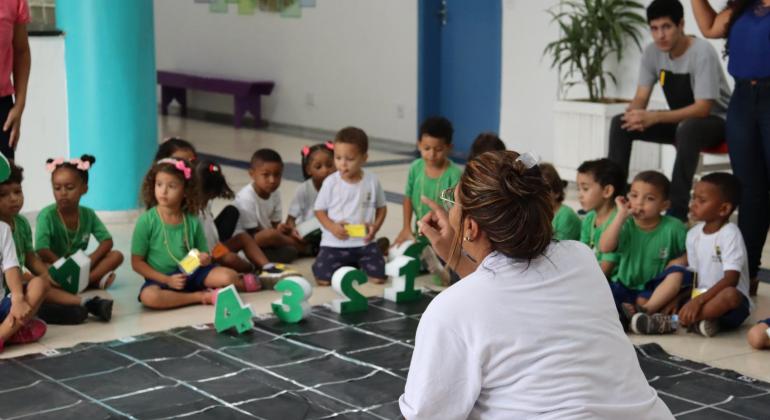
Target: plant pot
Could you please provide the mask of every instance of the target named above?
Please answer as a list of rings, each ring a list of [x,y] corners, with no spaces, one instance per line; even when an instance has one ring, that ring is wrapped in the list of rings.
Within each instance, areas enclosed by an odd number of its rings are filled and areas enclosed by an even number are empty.
[[[624,112],[628,103],[614,103],[608,104],[583,101],[556,101],[554,105],[554,165],[563,179],[573,182],[576,178],[577,168],[585,161],[607,157],[609,149],[609,131],[612,118],[616,115]],[[661,147],[657,144],[646,142],[634,142],[629,172],[629,178],[642,170],[654,169],[659,171],[661,160]]]

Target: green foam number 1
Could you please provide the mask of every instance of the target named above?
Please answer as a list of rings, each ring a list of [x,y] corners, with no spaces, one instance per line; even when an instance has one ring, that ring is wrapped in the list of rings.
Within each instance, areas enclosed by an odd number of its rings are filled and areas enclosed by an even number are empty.
[[[234,327],[239,334],[251,330],[254,326],[252,318],[253,312],[250,305],[244,305],[233,284],[228,287],[221,289],[217,292],[216,301],[214,326],[217,332],[222,332]]]
[[[0,182],[5,182],[10,176],[11,171],[10,164],[6,157],[1,153],[0,154]]]
[[[302,320],[309,312],[310,308],[307,301],[312,294],[312,287],[308,281],[301,277],[287,277],[278,282],[274,287],[275,291],[283,292],[282,298],[271,303],[271,307],[274,314],[282,321],[288,323],[296,323]]]
[[[414,283],[420,268],[419,260],[406,256],[401,255],[386,265],[386,274],[392,278],[392,287],[384,289],[384,299],[398,303],[409,302],[419,300],[422,294],[420,290],[415,290]]]
[[[332,302],[332,310],[340,314],[345,314],[355,312],[359,312],[368,310],[368,300],[354,288],[353,283],[364,284],[368,281],[365,273],[352,267],[346,266],[338,269],[332,276],[332,287],[339,295],[345,297],[342,299],[337,299]]]

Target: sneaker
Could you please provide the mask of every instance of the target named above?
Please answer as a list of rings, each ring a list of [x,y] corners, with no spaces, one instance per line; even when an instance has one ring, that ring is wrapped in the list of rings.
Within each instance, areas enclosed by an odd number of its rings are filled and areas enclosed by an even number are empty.
[[[674,332],[677,326],[675,320],[670,316],[657,313],[650,315],[641,312],[633,315],[631,319],[630,326],[632,331],[638,334],[666,334]]]
[[[282,263],[269,263],[262,267],[258,275],[260,281],[263,289],[273,289],[276,283],[283,278],[294,275],[299,275],[299,273],[290,266]]]
[[[718,333],[720,329],[717,321],[713,320],[701,320],[697,325],[696,331],[700,334],[706,337],[712,337]]]
[[[97,296],[95,296],[89,300],[85,302],[85,307],[89,313],[95,316],[101,320],[105,322],[109,322],[111,320],[113,304],[113,300],[103,299]]]
[[[25,344],[35,342],[44,336],[47,330],[47,324],[42,320],[38,318],[33,318],[16,331],[7,341],[8,344]]]
[[[78,325],[83,323],[88,317],[88,310],[84,307],[80,305],[64,305],[48,303],[43,303],[38,310],[37,316],[49,324],[66,325]]]

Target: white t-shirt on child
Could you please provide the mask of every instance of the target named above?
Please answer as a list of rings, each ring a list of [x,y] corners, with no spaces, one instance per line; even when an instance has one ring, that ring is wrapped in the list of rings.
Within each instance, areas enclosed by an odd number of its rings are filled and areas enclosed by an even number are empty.
[[[315,212],[314,206],[318,193],[313,182],[312,178],[305,181],[297,187],[295,194],[290,204],[288,211],[288,215],[294,217],[297,225],[302,223],[315,217],[314,210]]]
[[[732,223],[727,223],[718,231],[712,234],[707,234],[702,231],[706,223],[700,222],[693,227],[687,232],[686,243],[688,265],[697,272],[698,288],[710,288],[724,277],[724,272],[730,270],[740,272],[739,280],[736,288],[749,299],[749,287],[750,281],[748,271],[747,250],[741,233],[738,227]]]
[[[345,222],[349,224],[369,224],[374,222],[377,208],[386,207],[385,194],[378,179],[375,175],[364,170],[362,179],[353,185],[343,180],[338,171],[330,175],[324,180],[315,202],[315,210],[326,210],[329,218],[335,222]],[[346,240],[338,239],[326,229],[322,228],[322,235],[321,246],[342,248],[361,247],[365,245],[364,238],[350,238]]]
[[[199,213],[199,218],[203,227],[204,232],[206,239],[209,251],[212,251],[219,241],[218,231],[215,223],[213,213],[212,204],[210,201],[205,208]]]
[[[3,272],[0,272],[0,300],[5,294],[5,279],[4,273],[10,269],[15,267],[19,267],[12,231],[9,225],[4,222],[0,222],[0,268]]]
[[[238,233],[252,229],[268,229],[273,227],[273,223],[280,223],[282,219],[282,206],[279,192],[275,191],[266,199],[262,199],[255,191],[252,185],[248,184],[239,191],[235,197],[234,204],[239,211],[239,218],[235,232]]]
[[[672,415],[645,378],[633,347],[620,324],[610,290],[593,253],[586,245],[575,241],[560,241],[551,244],[543,257],[529,261],[514,260],[495,252],[486,257],[475,272],[453,285],[433,299],[420,320],[405,390],[399,401],[401,412],[408,420],[497,419],[673,419]]]

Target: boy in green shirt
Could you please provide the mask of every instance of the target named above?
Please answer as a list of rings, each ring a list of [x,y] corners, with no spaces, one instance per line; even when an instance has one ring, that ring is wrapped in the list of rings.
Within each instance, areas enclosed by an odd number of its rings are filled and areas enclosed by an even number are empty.
[[[449,159],[449,155],[452,149],[452,141],[453,129],[450,121],[442,117],[430,117],[421,124],[417,144],[421,157],[412,162],[409,170],[403,203],[403,226],[393,245],[397,246],[407,240],[416,240],[415,229],[411,220],[414,214],[415,220],[419,220],[431,210],[420,198],[425,197],[438,203],[441,191],[454,187],[463,173],[458,166]],[[426,250],[423,256],[431,272],[438,274],[443,284],[449,285],[450,276],[430,248],[426,245]]]
[[[581,232],[581,221],[573,209],[563,204],[567,182],[562,180],[553,165],[546,163],[539,163],[541,173],[546,183],[550,187],[554,214],[552,221],[554,233],[554,239],[559,240],[579,240]]]
[[[580,240],[591,248],[594,252],[606,277],[610,279],[615,270],[618,260],[618,255],[614,253],[602,253],[599,249],[599,243],[602,234],[614,219],[617,213],[615,199],[620,196],[624,195],[626,180],[626,176],[621,167],[609,159],[603,158],[582,163],[579,167],[577,176],[578,198],[582,208],[588,212],[582,222]]]
[[[95,296],[88,298],[72,294],[63,290],[54,282],[49,273],[48,267],[33,249],[32,232],[29,222],[20,212],[24,203],[24,197],[21,185],[23,178],[23,169],[12,164],[10,177],[0,184],[0,220],[11,226],[19,268],[26,268],[32,274],[24,273],[25,282],[29,285],[41,279],[48,287],[44,302],[37,313],[40,318],[49,323],[67,325],[79,324],[85,321],[90,313],[103,321],[110,321],[112,313],[113,301]]]
[[[655,171],[645,171],[638,174],[632,182],[628,198],[620,197],[616,199],[617,215],[602,235],[600,245],[600,252],[616,252],[619,256],[618,270],[612,275],[611,289],[619,311],[623,303],[644,305],[660,281],[652,281],[663,274],[671,261],[682,256],[686,251],[685,243],[687,231],[685,225],[678,219],[660,214],[670,206],[669,196],[670,182],[663,174]],[[622,319],[627,328],[628,319]],[[682,288],[688,287],[683,281]]]

